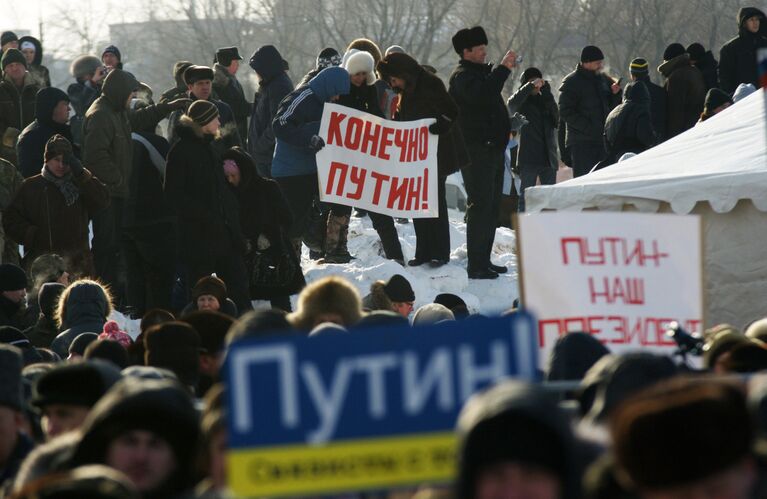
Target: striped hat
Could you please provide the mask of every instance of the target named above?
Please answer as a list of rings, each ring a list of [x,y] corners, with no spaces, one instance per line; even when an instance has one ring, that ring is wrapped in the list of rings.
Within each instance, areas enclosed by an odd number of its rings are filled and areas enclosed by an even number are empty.
[[[649,65],[646,59],[642,58],[634,58],[630,63],[630,72],[636,74],[647,74],[649,71]]]
[[[202,127],[209,123],[219,116],[218,108],[212,102],[205,100],[197,100],[191,104],[186,114],[197,124]]]

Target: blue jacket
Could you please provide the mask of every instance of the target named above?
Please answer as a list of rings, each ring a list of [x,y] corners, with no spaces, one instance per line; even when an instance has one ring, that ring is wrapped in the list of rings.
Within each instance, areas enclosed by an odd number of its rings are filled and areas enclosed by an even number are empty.
[[[276,141],[276,145],[272,167],[272,177],[284,177],[315,174],[317,169],[315,153],[310,147],[310,138],[318,134],[324,106],[333,96],[349,94],[350,78],[345,68],[331,67],[323,70],[305,86],[298,88],[286,96],[280,104],[272,124]]]

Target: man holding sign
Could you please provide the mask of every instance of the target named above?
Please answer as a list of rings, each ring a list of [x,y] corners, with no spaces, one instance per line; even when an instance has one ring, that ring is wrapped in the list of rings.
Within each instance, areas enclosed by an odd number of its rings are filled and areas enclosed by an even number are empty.
[[[469,163],[468,154],[459,128],[454,125],[458,115],[458,107],[439,78],[425,70],[416,60],[404,53],[390,53],[379,63],[378,70],[381,75],[401,97],[397,117],[397,121],[408,121],[426,118],[433,118],[437,121],[429,127],[429,133],[440,136],[437,150],[438,198],[438,218],[414,219],[414,226],[417,238],[415,258],[407,263],[411,266],[418,266],[428,262],[432,267],[438,267],[448,263],[450,256],[449,224],[445,192],[446,177]]]

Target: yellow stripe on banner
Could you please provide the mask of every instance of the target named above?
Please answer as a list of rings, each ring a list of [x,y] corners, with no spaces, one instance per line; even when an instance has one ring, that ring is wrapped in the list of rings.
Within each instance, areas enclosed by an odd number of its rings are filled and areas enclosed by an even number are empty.
[[[318,494],[393,487],[426,483],[446,483],[454,477],[456,457],[456,438],[452,432],[403,437],[348,441],[333,443],[323,446],[292,446],[237,450],[231,449],[228,454],[228,469],[230,490],[238,497],[253,497]]]

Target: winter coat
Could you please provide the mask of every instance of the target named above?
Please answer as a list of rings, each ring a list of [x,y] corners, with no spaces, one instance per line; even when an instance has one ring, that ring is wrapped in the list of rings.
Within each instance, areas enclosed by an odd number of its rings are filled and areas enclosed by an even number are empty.
[[[604,129],[605,145],[611,160],[616,161],[625,153],[630,152],[638,154],[651,147],[657,143],[657,137],[653,129],[651,120],[650,99],[649,93],[643,82],[637,81],[628,84],[624,90],[624,102],[611,111],[607,118]]]
[[[255,161],[259,175],[271,178],[271,167],[276,142],[272,125],[272,121],[283,98],[293,90],[293,84],[284,69],[282,57],[274,46],[267,45],[256,51],[250,61],[251,66],[261,77],[259,88],[254,99],[253,109],[249,126],[247,147],[248,151]]]
[[[499,65],[493,69],[491,64],[478,64],[462,59],[449,78],[449,93],[459,108],[459,122],[465,142],[469,146],[493,147],[499,150],[505,149],[510,133],[510,120],[501,93],[510,72],[505,66]]]
[[[706,51],[702,61],[696,61],[695,66],[700,71],[703,76],[707,91],[712,88],[717,88],[718,82],[719,65],[711,51]]]
[[[83,129],[84,137],[82,152],[84,165],[90,169],[96,177],[108,187],[111,196],[118,198],[128,198],[128,181],[132,164],[133,145],[131,139],[131,129],[126,105],[129,97],[138,85],[137,80],[129,73],[115,68],[107,77],[102,88],[102,94],[86,113]]]
[[[0,263],[14,263],[18,264],[19,253],[17,244],[6,236],[2,223],[4,216],[2,212],[10,205],[16,193],[19,189],[24,179],[15,167],[10,163],[4,160],[0,160]]]
[[[132,136],[133,150],[133,163],[129,183],[129,195],[124,206],[124,227],[143,227],[161,224],[172,224],[175,220],[173,209],[167,200],[163,189],[166,167],[166,160],[169,149],[168,142],[161,136],[146,132],[134,132]],[[151,155],[144,142],[148,142],[154,150]]]
[[[567,333],[557,340],[550,354],[549,368],[546,377],[546,381],[580,381],[591,367],[601,358],[610,353],[604,345],[591,334],[581,332]]]
[[[310,147],[310,141],[313,136],[318,134],[324,106],[333,96],[348,94],[350,87],[350,79],[348,74],[343,68],[331,67],[323,70],[304,87],[298,88],[286,96],[280,104],[272,123],[276,144],[272,167],[272,177],[282,177],[315,174],[317,170],[315,152]]]
[[[36,95],[40,87],[34,83],[34,79],[31,74],[26,73],[23,82],[21,90],[13,83],[7,74],[0,83],[0,137],[2,137],[7,128],[11,127],[21,131],[34,120]]]
[[[403,57],[405,78],[409,83],[408,88],[401,94],[396,117],[398,121],[410,121],[427,118],[435,118],[438,131],[439,139],[437,155],[438,171],[439,176],[447,176],[470,164],[470,160],[462,132],[458,106],[440,78],[423,69],[414,59]]]
[[[383,113],[378,101],[376,88],[363,82],[361,86],[350,85],[349,93],[339,97],[337,104],[368,113],[383,119],[384,117]]]
[[[66,299],[61,327],[62,331],[54,340],[51,345],[51,349],[63,358],[67,358],[70,345],[78,335],[88,332],[97,334],[101,333],[110,309],[110,305],[105,299],[103,291],[94,284],[81,283],[71,288],[69,292],[62,295],[62,299]]]
[[[32,345],[37,348],[49,348],[52,342],[58,334],[58,329],[55,323],[55,321],[43,315],[40,315],[35,325],[23,331],[23,333],[29,340]]]
[[[240,150],[235,149],[227,152],[226,157],[234,158],[240,168],[241,180],[238,186],[232,188],[236,195],[239,207],[239,216],[241,229],[251,251],[257,247],[260,235],[269,240],[270,246],[266,251],[276,258],[289,257],[300,270],[300,262],[295,252],[285,247],[286,239],[284,235],[287,234],[293,222],[292,213],[276,181],[258,176],[253,160]],[[261,289],[250,287],[250,299],[268,299],[298,293],[306,284],[302,273],[298,272],[294,281],[282,288]]]
[[[751,7],[739,9],[738,18],[739,35],[730,40],[721,47],[719,61],[719,88],[732,95],[740,83],[750,83],[759,88],[757,65],[757,53],[759,49],[767,47],[767,19],[761,10]],[[761,17],[760,30],[755,34],[750,32],[745,28],[744,24],[747,19],[756,15]]]
[[[177,217],[181,258],[189,259],[199,255],[229,256],[232,247],[239,252],[244,252],[244,244],[240,230],[237,200],[229,187],[224,175],[222,158],[212,136],[202,134],[199,126],[183,122],[178,125],[176,133],[179,139],[171,148],[168,154],[164,188],[166,197]]]
[[[76,274],[94,275],[93,263],[89,245],[89,222],[93,215],[109,205],[109,195],[105,186],[86,169],[78,178],[73,177],[73,181],[80,191],[78,199],[71,206],[67,206],[64,196],[54,184],[39,174],[25,180],[8,209],[4,213],[3,224],[7,237],[25,246],[24,260],[27,266],[39,256],[49,253],[59,254],[69,262],[69,269]]]
[[[12,301],[4,296],[0,295],[0,326],[11,326],[21,330],[25,327],[22,326],[23,316],[20,304]]]
[[[566,124],[566,134],[565,143],[568,148],[576,144],[603,144],[603,139],[602,135],[605,121],[610,111],[620,103],[620,95],[611,93],[612,79],[605,75],[599,74],[585,69],[579,64],[576,69],[565,77],[560,87],[559,109],[561,120]]]
[[[47,141],[55,134],[60,134],[72,143],[74,139],[69,125],[57,123],[52,120],[52,115],[55,107],[63,100],[69,101],[67,94],[56,88],[51,88],[38,93],[35,111],[35,120],[23,130],[19,137],[17,145],[18,161],[18,167],[23,176],[27,178],[39,174],[44,162],[44,152]],[[76,156],[79,156],[79,149],[75,149]]]
[[[650,102],[650,108],[652,125],[658,140],[660,143],[666,139],[666,129],[667,121],[666,117],[667,105],[667,97],[665,88],[654,83],[650,79],[648,75],[637,79],[637,81],[642,81],[649,92]]]
[[[222,101],[215,99],[213,93],[208,100],[216,106],[219,112],[219,118],[221,130],[221,138],[216,144],[219,149],[220,153],[229,148],[237,146],[242,146],[240,134],[239,134],[232,110],[229,105]],[[168,141],[172,147],[180,138],[176,135],[180,119],[184,114],[184,110],[176,110],[169,115],[168,120]],[[198,100],[196,96],[189,91],[187,94],[179,97],[186,97],[194,101]]]
[[[244,95],[243,89],[235,75],[231,75],[225,67],[217,63],[214,66],[214,78],[212,84],[213,88],[219,99],[228,105],[232,111],[234,120],[241,140],[247,137],[248,128],[247,125],[247,120],[251,113],[252,104],[247,101]]]
[[[559,124],[559,110],[548,83],[544,84],[539,95],[534,95],[534,86],[531,81],[521,86],[519,90],[508,99],[507,104],[510,115],[518,112],[524,116],[528,122],[520,131],[519,144],[516,156],[516,163],[519,169],[529,169],[537,171],[543,168],[550,168],[556,171],[559,164],[557,150],[557,128]]]
[[[35,55],[33,61],[28,67],[28,71],[32,76],[36,84],[41,88],[51,87],[50,77],[48,68],[42,65],[43,51],[41,43],[37,38],[30,36],[22,36],[19,40],[19,46],[25,42],[30,42],[35,45]]]
[[[684,53],[662,64],[658,69],[666,77],[665,87],[667,94],[667,138],[671,138],[693,127],[698,120],[703,109],[706,93],[705,82],[702,75],[698,69],[691,65],[688,54]]]

